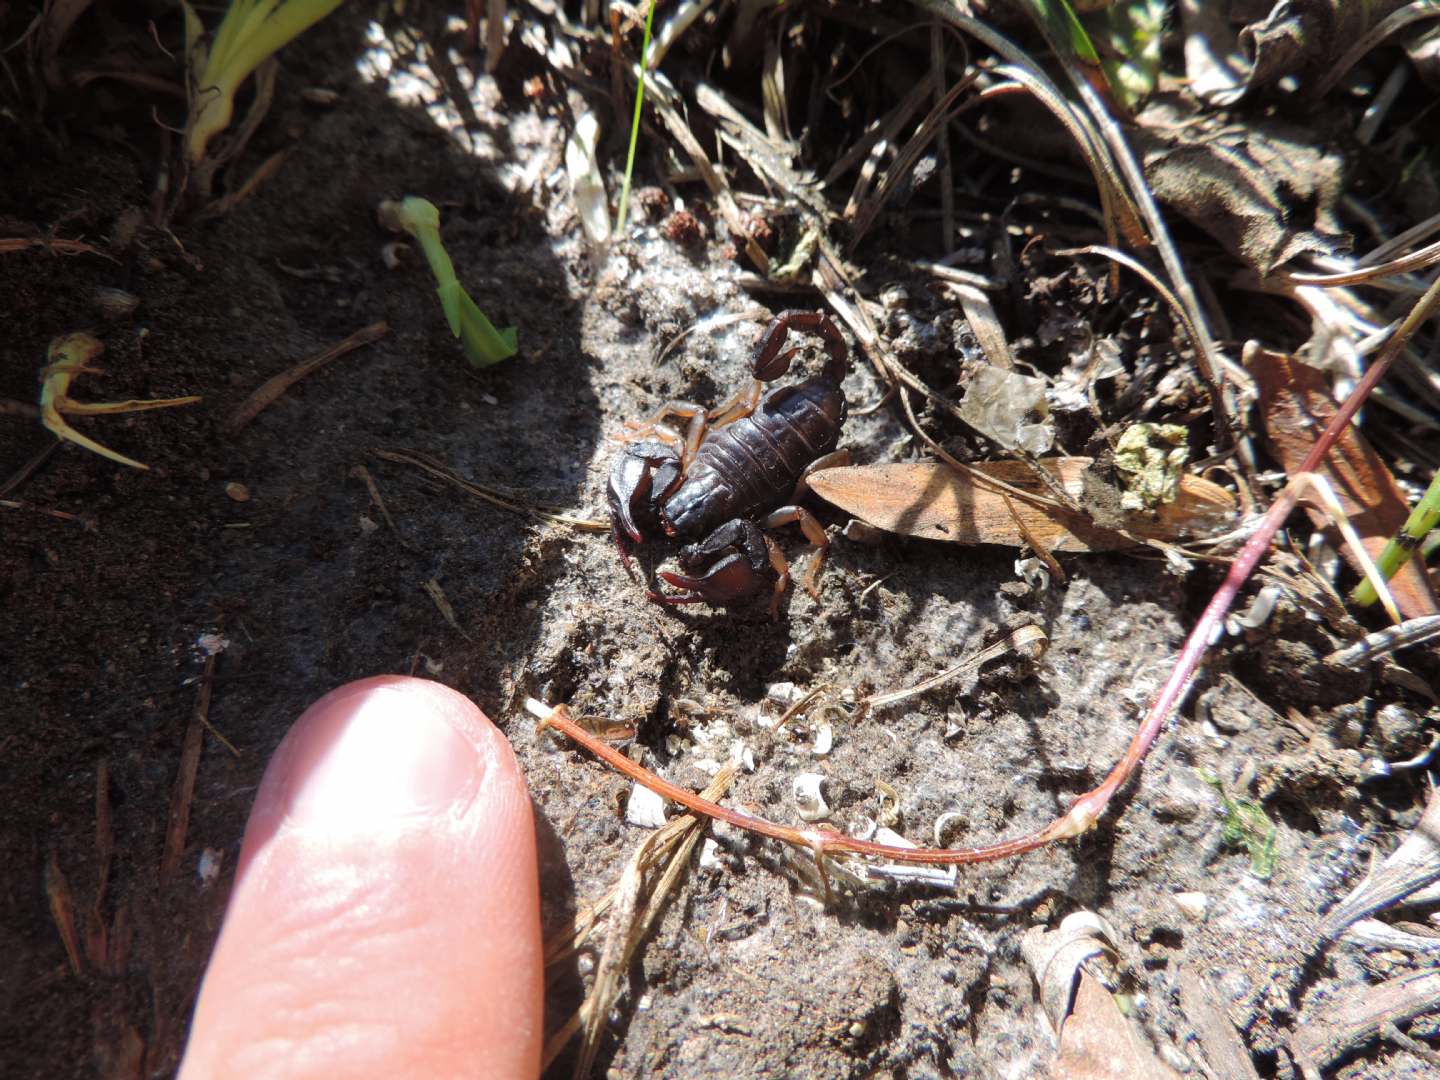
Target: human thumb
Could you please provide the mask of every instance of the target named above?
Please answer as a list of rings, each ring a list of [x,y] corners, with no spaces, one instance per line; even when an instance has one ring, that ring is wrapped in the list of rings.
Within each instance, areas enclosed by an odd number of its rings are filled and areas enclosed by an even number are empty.
[[[201,990],[180,1076],[185,1080],[218,1077],[535,1077],[539,1068],[543,989],[535,844],[529,798],[508,742],[467,698],[437,683],[401,677],[379,677],[345,685],[310,706],[283,740],[264,774],[245,835],[226,918]]]

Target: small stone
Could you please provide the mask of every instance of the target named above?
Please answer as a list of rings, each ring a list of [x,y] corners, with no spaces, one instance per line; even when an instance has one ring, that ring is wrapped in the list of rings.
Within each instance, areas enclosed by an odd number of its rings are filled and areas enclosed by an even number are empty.
[[[625,816],[627,823],[646,828],[659,828],[666,823],[665,803],[663,797],[636,782],[632,787],[626,806]]]
[[[1206,914],[1208,903],[1208,896],[1202,892],[1185,892],[1174,894],[1171,898],[1174,904],[1189,921],[1196,923],[1202,922]]]
[[[249,489],[242,483],[231,481],[226,484],[224,489],[227,496],[233,501],[239,503],[249,502],[251,495]]]

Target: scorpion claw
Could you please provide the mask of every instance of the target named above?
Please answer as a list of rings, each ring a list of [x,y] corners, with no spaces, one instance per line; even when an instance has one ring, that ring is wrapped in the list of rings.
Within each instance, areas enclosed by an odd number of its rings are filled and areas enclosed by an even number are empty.
[[[638,442],[630,445],[616,461],[609,478],[608,495],[613,526],[624,557],[628,552],[627,540],[637,544],[643,542],[647,533],[654,534],[661,530],[658,507],[681,479],[680,459],[672,447],[658,442]]]
[[[772,584],[767,575],[756,570],[742,554],[734,553],[722,559],[702,576],[689,576],[661,570],[658,575],[669,584],[683,591],[679,597],[657,594],[655,598],[660,602],[669,604],[702,602],[715,606],[729,606],[748,600],[761,589]]]

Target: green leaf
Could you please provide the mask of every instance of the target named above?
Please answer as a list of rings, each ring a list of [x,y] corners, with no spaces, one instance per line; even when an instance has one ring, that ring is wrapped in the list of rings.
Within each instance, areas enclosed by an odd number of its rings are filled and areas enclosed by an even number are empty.
[[[518,350],[516,330],[513,326],[498,330],[476,305],[470,297],[461,290],[459,294],[461,313],[461,325],[459,334],[468,359],[475,367],[486,367],[515,355]]]
[[[1251,860],[1251,873],[1264,881],[1272,876],[1277,859],[1276,850],[1276,826],[1269,820],[1260,804],[1250,799],[1232,799],[1227,796],[1218,777],[1204,770],[1197,770],[1198,775],[1208,785],[1214,787],[1221,800],[1225,813],[1221,839],[1227,844],[1245,849]]]

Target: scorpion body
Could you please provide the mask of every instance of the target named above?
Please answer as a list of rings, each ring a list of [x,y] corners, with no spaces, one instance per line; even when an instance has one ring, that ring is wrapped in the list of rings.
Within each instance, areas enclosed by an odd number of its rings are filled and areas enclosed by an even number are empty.
[[[612,518],[622,553],[657,534],[693,542],[680,549],[679,560],[687,575],[660,572],[662,579],[684,591],[679,595],[649,594],[656,602],[731,604],[745,600],[773,581],[776,600],[789,581],[788,566],[778,549],[761,530],[795,522],[822,551],[827,545],[823,529],[809,513],[795,504],[811,471],[848,460],[848,454],[835,452],[847,409],[841,382],[848,368],[847,348],[838,330],[824,313],[793,311],[777,315],[760,339],[751,365],[755,380],[751,390],[713,411],[684,402],[668,402],[648,424],[638,426],[631,438],[665,434],[664,421],[675,416],[689,421],[685,436],[670,433],[666,442],[650,440],[631,444],[612,467],[609,490]],[[764,384],[785,375],[797,348],[782,351],[791,326],[813,331],[823,339],[828,359],[820,375],[761,393]],[[818,558],[805,580],[812,593]]]
[[[754,518],[788,499],[808,465],[836,449],[845,412],[844,398],[837,383],[822,376],[791,386],[776,388],[765,395],[754,413],[709,433],[699,447],[680,487],[672,494],[661,513],[677,536],[699,539],[733,518]]]

